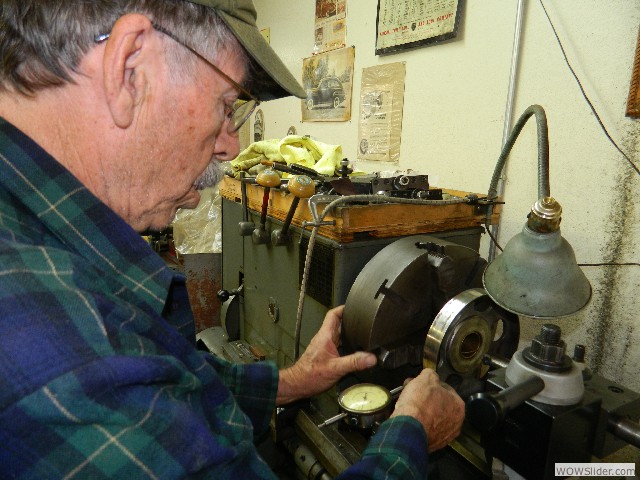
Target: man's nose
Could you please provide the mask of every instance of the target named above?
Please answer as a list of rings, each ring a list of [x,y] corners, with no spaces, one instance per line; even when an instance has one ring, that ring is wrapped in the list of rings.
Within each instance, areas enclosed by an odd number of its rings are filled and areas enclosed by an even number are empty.
[[[225,127],[223,127],[215,142],[214,155],[221,161],[227,161],[235,159],[240,152],[239,136],[238,132],[229,133]]]

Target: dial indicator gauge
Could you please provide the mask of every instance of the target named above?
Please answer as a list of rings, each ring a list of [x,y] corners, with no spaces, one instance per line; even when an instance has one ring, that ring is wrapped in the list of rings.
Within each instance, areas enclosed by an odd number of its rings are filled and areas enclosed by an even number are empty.
[[[340,407],[347,412],[357,414],[369,414],[378,412],[387,408],[391,403],[392,397],[389,391],[385,388],[379,385],[367,383],[363,383],[354,385],[346,389],[339,395],[338,400]]]

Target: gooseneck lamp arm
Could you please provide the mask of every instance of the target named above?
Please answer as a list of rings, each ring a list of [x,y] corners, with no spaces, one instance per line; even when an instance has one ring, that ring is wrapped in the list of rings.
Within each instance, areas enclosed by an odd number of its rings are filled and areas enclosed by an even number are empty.
[[[512,148],[522,129],[531,116],[535,115],[537,126],[538,158],[538,198],[550,197],[549,174],[549,149],[547,119],[544,109],[539,105],[531,105],[525,110],[516,123],[504,145],[495,167],[488,192],[488,200],[494,200],[497,196],[497,186]],[[489,211],[487,218],[487,227],[488,227],[492,211]]]
[[[508,155],[525,123],[532,115],[536,115],[538,146],[538,198],[531,209],[527,222],[520,233],[511,238],[505,247],[503,253],[490,262],[483,273],[483,287],[493,301],[507,310],[520,315],[537,318],[557,318],[574,314],[587,304],[591,296],[591,287],[586,277],[577,264],[573,250],[569,244],[560,234],[561,206],[550,194],[549,179],[549,152],[547,122],[544,110],[538,105],[532,105],[521,115],[504,145],[495,169],[488,194],[489,200],[495,200],[497,191],[496,187],[500,178]],[[489,228],[491,210],[486,219]]]

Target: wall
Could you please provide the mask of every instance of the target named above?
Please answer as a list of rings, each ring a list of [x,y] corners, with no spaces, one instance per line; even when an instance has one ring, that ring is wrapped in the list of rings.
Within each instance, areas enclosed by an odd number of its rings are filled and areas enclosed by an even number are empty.
[[[486,193],[502,143],[518,1],[467,0],[458,38],[444,44],[381,57],[374,54],[376,7],[375,0],[347,0],[347,45],[356,45],[352,121],[302,124],[300,100],[289,98],[263,104],[266,138],[281,138],[292,124],[299,134],[309,134],[326,143],[341,144],[346,156],[355,161],[358,129],[359,90],[362,68],[392,62],[406,62],[405,102],[400,160],[398,164],[356,163],[365,172],[412,169],[429,174],[433,184],[437,186]],[[512,122],[533,102],[545,107],[549,124],[551,193],[563,206],[562,234],[573,245],[579,263],[590,264],[639,262],[640,223],[639,218],[640,177],[607,140],[568,69],[539,0],[524,1],[524,20]],[[640,18],[640,0],[585,0],[561,1],[543,0],[570,61],[608,131],[632,160],[640,166],[639,122],[624,115]],[[559,320],[568,344],[585,343],[589,363],[597,372],[640,391],[640,377],[636,366],[640,363],[640,294],[640,266],[593,266],[583,267],[594,288],[590,306],[570,318]],[[312,54],[315,1],[256,0],[259,27],[270,27],[271,43],[297,77],[301,80],[302,59]],[[537,154],[535,121],[530,120],[517,141],[508,163],[500,240],[502,244],[521,230],[528,210],[537,197]],[[522,317],[523,337],[528,340],[537,332],[543,322]],[[489,250],[486,237],[483,241],[483,255]]]

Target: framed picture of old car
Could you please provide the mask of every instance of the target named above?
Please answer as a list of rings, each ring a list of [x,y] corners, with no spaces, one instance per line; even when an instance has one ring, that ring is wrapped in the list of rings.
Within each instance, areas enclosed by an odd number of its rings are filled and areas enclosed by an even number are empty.
[[[302,82],[307,94],[301,105],[302,115],[302,121],[347,121],[351,119],[351,101],[355,51],[355,47],[347,47],[307,58],[303,60],[303,69]]]

